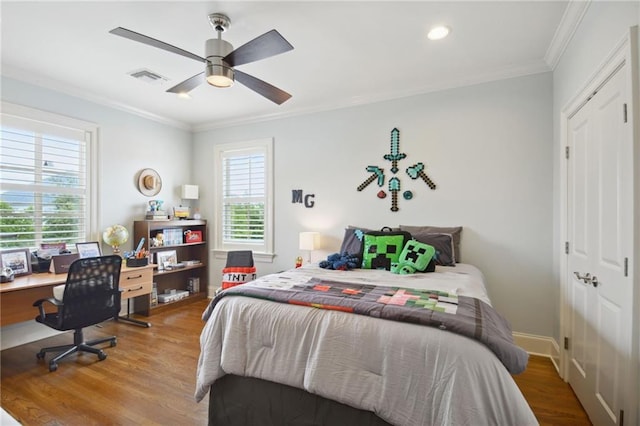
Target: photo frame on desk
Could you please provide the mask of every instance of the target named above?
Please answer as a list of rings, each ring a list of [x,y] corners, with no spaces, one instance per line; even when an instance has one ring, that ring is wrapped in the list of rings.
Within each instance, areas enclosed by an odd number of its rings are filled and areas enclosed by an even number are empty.
[[[78,254],[74,253],[72,254],[67,254],[55,255],[51,257],[50,267],[49,272],[56,274],[68,273],[71,263],[79,258]]]
[[[101,251],[99,243],[97,242],[92,242],[76,243],[76,247],[79,258],[97,257],[101,256]]]
[[[27,275],[32,273],[30,260],[31,256],[28,249],[14,249],[12,250],[7,250],[0,252],[0,267],[4,268],[7,267],[11,268],[16,276]]]

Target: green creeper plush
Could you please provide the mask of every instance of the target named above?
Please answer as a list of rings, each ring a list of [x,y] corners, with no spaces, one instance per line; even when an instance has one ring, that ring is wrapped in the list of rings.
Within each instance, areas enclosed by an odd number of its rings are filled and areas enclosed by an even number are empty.
[[[392,264],[398,262],[402,251],[407,241],[411,240],[411,235],[403,231],[395,232],[368,232],[364,234],[362,248],[362,269],[383,269],[390,270]]]
[[[417,271],[424,272],[427,268],[433,257],[436,251],[433,246],[414,240],[409,240],[405,245],[401,253],[397,263],[393,263],[391,267],[391,272],[398,274],[410,274]]]

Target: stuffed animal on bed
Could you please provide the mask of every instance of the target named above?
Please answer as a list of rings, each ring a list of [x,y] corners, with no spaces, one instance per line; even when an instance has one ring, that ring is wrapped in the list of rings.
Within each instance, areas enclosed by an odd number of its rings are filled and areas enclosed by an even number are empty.
[[[432,246],[412,239],[406,243],[400,255],[398,262],[391,265],[391,272],[398,274],[412,274],[416,272],[431,272],[435,269],[435,265],[433,262],[433,258],[436,252],[435,248]]]
[[[319,263],[320,267],[325,269],[340,270],[348,270],[352,269],[357,268],[361,261],[361,259],[356,255],[351,255],[347,252],[343,253],[344,254],[336,253],[332,254],[328,256],[327,260],[324,260]]]

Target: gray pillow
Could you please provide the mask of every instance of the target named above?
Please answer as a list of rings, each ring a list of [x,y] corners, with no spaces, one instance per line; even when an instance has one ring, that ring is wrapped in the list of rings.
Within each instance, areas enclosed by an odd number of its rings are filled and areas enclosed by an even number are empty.
[[[351,255],[361,256],[362,250],[362,237],[364,233],[374,231],[370,229],[351,226],[348,226],[345,230],[343,239],[340,250],[340,254],[344,254],[346,252]]]
[[[400,225],[400,230],[406,231],[412,234],[412,235],[417,232],[422,233],[436,233],[451,234],[453,239],[455,262],[461,262],[460,248],[460,244],[461,234],[463,228],[462,226],[452,227],[421,226]]]
[[[456,261],[454,249],[453,238],[452,234],[438,233],[430,233],[422,231],[417,231],[411,234],[414,239],[420,242],[433,246],[436,251],[434,258],[436,265],[449,266],[455,266]]]

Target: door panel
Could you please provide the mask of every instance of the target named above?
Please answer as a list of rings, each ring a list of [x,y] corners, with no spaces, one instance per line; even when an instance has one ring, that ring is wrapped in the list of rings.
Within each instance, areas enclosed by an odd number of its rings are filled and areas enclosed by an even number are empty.
[[[624,100],[626,67],[621,67],[609,80],[569,121],[568,142],[571,154],[568,161],[568,214],[570,249],[568,258],[570,319],[569,382],[595,425],[619,425],[619,411],[624,405],[622,390],[625,386],[624,366],[630,354],[631,334],[631,280],[624,276],[624,257],[631,244],[630,217],[633,211],[631,187],[625,180],[633,164],[626,148],[632,143],[622,118]],[[584,277],[589,274],[585,280],[575,277],[575,271]]]

